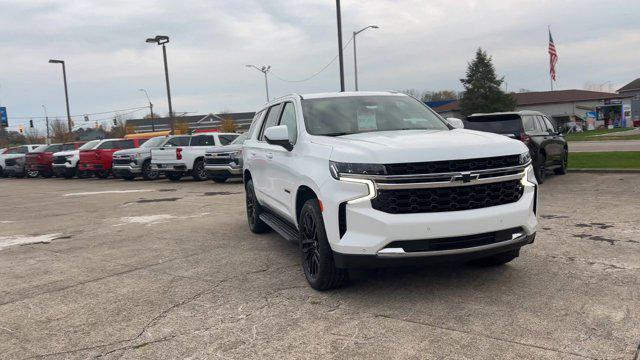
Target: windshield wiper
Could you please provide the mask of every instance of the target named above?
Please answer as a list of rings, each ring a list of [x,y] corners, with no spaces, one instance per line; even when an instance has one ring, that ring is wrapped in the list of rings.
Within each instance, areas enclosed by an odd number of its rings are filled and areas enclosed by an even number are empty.
[[[334,133],[321,134],[324,136],[328,136],[332,137],[339,136],[348,135],[352,133],[342,132],[336,132]]]

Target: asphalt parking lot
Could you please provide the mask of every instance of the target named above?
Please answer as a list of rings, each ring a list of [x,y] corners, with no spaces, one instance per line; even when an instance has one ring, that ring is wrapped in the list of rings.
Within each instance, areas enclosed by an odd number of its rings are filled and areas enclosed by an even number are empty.
[[[443,359],[635,359],[640,341],[640,178],[635,174],[573,174],[549,177],[541,190],[540,228],[535,243],[522,251],[520,258],[501,268],[481,268],[463,265],[356,272],[350,286],[321,294],[307,286],[299,264],[296,246],[273,233],[259,236],[249,232],[244,215],[243,185],[185,181],[127,182],[118,180],[0,179],[0,359],[40,358],[235,358],[346,358]],[[6,246],[27,239],[41,243]]]

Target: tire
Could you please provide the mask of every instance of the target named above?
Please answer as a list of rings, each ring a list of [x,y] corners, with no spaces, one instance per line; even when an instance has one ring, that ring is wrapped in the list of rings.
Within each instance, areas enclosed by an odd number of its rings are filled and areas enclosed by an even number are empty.
[[[270,230],[269,226],[261,220],[259,216],[263,211],[261,206],[257,200],[254,189],[252,180],[250,179],[246,184],[245,188],[246,192],[246,206],[247,218],[250,230],[254,233],[259,234],[267,232]]]
[[[74,175],[78,172],[74,169],[65,169],[62,176],[66,179],[70,179],[74,177]]]
[[[565,175],[567,171],[566,171],[568,163],[568,153],[565,148],[565,153],[564,153],[561,165],[559,168],[554,169],[554,173],[557,175]]]
[[[92,177],[93,174],[92,173],[85,170],[80,170],[78,171],[77,172],[77,177],[80,179],[86,179]]]
[[[141,173],[144,180],[156,180],[158,179],[160,175],[159,171],[153,170],[151,167],[151,162],[152,161],[148,160],[143,163],[142,167],[142,171]]]
[[[95,176],[101,179],[107,179],[110,175],[110,171],[106,170],[100,170],[102,171],[97,171],[95,172]]]
[[[500,253],[487,257],[478,259],[471,261],[471,264],[479,266],[498,266],[503,265],[513,260],[519,256],[520,248],[512,250],[506,252]]]
[[[224,183],[229,179],[226,177],[221,177],[215,176],[217,177],[211,177],[212,180],[217,183]]]
[[[39,174],[44,178],[49,178],[53,177],[53,173],[49,172],[47,172]]]
[[[183,173],[170,171],[171,172],[166,172],[165,175],[170,181],[180,181],[183,176]]]
[[[192,176],[195,181],[203,181],[209,179],[208,174],[205,168],[204,167],[204,161],[201,159],[199,159],[195,161],[192,171]]]
[[[546,156],[541,154],[538,156],[538,160],[534,169],[534,174],[538,183],[539,184],[543,184],[545,180],[546,176]]]
[[[41,174],[37,171],[26,171],[25,173],[28,178],[36,178]]]
[[[133,174],[129,174],[125,175],[121,175],[121,178],[127,181],[131,181],[135,180],[136,176]]]
[[[310,286],[316,290],[322,291],[339,287],[347,281],[349,272],[345,269],[340,269],[335,266],[332,250],[327,239],[325,228],[319,204],[317,199],[310,199],[303,206],[299,216],[300,240],[299,245],[303,270],[306,278]]]

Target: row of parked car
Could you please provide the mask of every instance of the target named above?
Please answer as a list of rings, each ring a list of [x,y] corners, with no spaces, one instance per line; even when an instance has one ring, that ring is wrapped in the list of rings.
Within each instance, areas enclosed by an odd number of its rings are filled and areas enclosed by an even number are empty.
[[[124,138],[95,140],[86,142],[71,142],[47,145],[43,144],[25,145],[0,150],[0,175],[4,177],[10,176],[35,178],[41,176],[47,178],[54,176],[69,178],[85,178],[94,176],[100,178],[114,177],[130,180],[140,177],[146,180],[155,180],[163,174],[172,181],[177,181],[186,176],[191,176],[194,180],[201,181],[211,179],[217,182],[224,182],[228,179],[242,176],[242,146],[245,136],[239,134],[212,132],[169,136],[167,132],[129,135]]]

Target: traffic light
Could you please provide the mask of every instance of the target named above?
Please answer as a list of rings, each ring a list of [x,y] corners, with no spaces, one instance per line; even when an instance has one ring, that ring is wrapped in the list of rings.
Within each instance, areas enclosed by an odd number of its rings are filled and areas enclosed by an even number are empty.
[[[30,118],[29,123],[30,128],[34,128],[33,120],[31,119]]]
[[[113,125],[115,126],[119,125],[117,123],[117,118],[114,118],[113,121]]]
[[[19,125],[19,126],[18,130],[21,135],[24,134],[24,129],[23,125]]]

